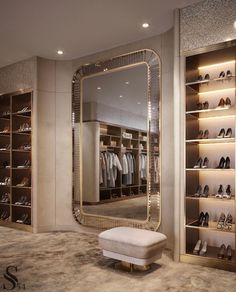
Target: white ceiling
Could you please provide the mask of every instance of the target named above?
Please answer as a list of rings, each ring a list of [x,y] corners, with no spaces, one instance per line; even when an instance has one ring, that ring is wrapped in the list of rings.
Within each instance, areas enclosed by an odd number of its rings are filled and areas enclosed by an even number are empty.
[[[0,0],[0,67],[34,56],[39,56],[52,59],[62,59],[67,60],[87,55],[124,44],[129,43],[165,32],[173,26],[173,9],[184,7],[200,0]],[[150,23],[150,27],[144,30],[140,25],[144,22]],[[56,51],[61,48],[64,52],[64,56],[57,56]]]

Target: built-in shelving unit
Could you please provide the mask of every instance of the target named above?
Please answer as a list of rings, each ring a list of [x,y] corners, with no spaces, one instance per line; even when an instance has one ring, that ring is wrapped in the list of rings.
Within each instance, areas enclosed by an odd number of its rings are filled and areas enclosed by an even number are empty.
[[[235,90],[236,86],[235,69],[236,52],[234,48],[227,48],[219,50],[192,56],[186,57],[186,77],[185,90],[186,94],[185,145],[185,189],[184,200],[185,220],[183,246],[181,260],[185,262],[201,264],[206,266],[217,267],[223,269],[236,271],[236,266],[235,247],[236,237],[235,218],[236,214],[235,193],[236,184],[235,171],[235,141],[236,109]],[[199,239],[202,243],[207,241],[207,251],[203,256],[193,251]],[[227,253],[223,259],[219,256],[221,244],[231,247],[232,253],[232,258],[227,260]],[[222,213],[224,213],[226,219],[228,214],[232,214],[233,219],[232,223],[226,220],[220,229],[218,223]],[[208,224],[201,224],[200,212],[204,214],[208,213],[209,217]],[[197,162],[200,157],[204,160],[206,156],[209,161],[204,169]],[[230,127],[233,133],[227,137],[219,135],[222,128],[226,132]],[[230,158],[230,166],[220,165],[220,158]],[[230,184],[231,196],[226,197],[226,189]],[[223,188],[224,198],[219,198],[220,190],[220,184]],[[207,137],[201,136],[200,131],[205,131],[209,131]],[[209,191],[204,193],[204,189],[207,184]],[[229,229],[225,228],[230,225]]]
[[[32,91],[28,90],[23,92],[18,92],[11,94],[7,94],[0,96],[0,225],[31,231],[32,231],[32,210],[31,206],[32,196],[32,187],[31,180],[32,176],[31,137],[32,131],[31,127],[32,105],[32,101],[33,95]]]

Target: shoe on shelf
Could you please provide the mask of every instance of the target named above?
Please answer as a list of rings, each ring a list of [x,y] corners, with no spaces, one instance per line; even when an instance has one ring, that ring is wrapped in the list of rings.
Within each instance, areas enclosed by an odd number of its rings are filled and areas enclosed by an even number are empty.
[[[199,253],[200,256],[205,256],[207,252],[207,243],[208,242],[204,241],[203,245]]]
[[[206,74],[204,78],[204,80],[209,80],[210,79],[210,75],[208,74]]]
[[[199,75],[197,80],[200,81],[204,80],[203,79],[202,75]]]
[[[207,100],[206,102],[203,103],[203,109],[208,109],[209,108],[209,104]]]
[[[16,219],[16,223],[24,224],[25,222],[28,218],[28,214],[27,213],[23,213],[25,214],[22,214],[20,218],[17,220]]]
[[[223,229],[228,230],[232,230],[233,217],[232,216],[229,212],[224,223],[223,228]]]
[[[226,218],[225,214],[222,212],[219,219],[217,223],[217,229],[223,229],[223,228]]]
[[[209,215],[207,211],[204,215],[202,222],[202,226],[207,227],[208,227],[209,221]]]
[[[29,186],[29,178],[25,177],[24,177],[21,182],[22,183],[20,183],[15,186],[20,187],[25,187]]]
[[[202,110],[203,108],[203,104],[199,102],[197,104],[197,110]]]
[[[219,187],[217,194],[214,196],[217,198],[223,198],[223,188],[222,183]]]
[[[224,138],[225,134],[225,129],[222,128],[217,136],[217,138]]]
[[[230,199],[231,199],[232,195],[231,188],[230,184],[229,186],[228,184],[225,192],[223,195],[223,198]]]
[[[226,107],[225,106],[225,102],[223,98],[221,98],[217,107],[216,108],[218,109]]]
[[[193,250],[193,254],[198,255],[201,249],[201,242],[202,244],[201,240],[198,240]]]
[[[209,137],[209,131],[207,130],[205,130],[203,135],[203,139],[208,139]]]
[[[225,102],[225,106],[226,108],[230,108],[231,106],[231,101],[229,97],[227,97]]]
[[[225,164],[225,169],[230,169],[230,158],[228,157],[226,157]]]
[[[224,134],[224,138],[231,138],[232,136],[232,128],[228,128],[225,135]]]
[[[219,164],[216,168],[219,169],[223,169],[226,161],[225,161],[224,157],[221,157]]]
[[[198,219],[198,225],[201,226],[203,222],[204,218],[204,214],[205,213],[201,212]]]
[[[207,185],[205,185],[203,192],[201,196],[202,197],[203,197],[207,198],[209,195],[209,186]]]
[[[225,76],[225,72],[223,71],[221,71],[219,75],[219,78],[224,78]]]
[[[232,72],[229,70],[227,70],[226,75],[228,77],[232,77]]]
[[[198,185],[196,192],[193,196],[196,197],[200,197],[202,192],[202,188],[201,185]]]
[[[223,243],[220,247],[219,251],[217,255],[218,258],[220,259],[224,259],[226,251],[226,247]]]
[[[197,137],[197,139],[202,139],[203,137],[203,131],[201,130],[200,129]]]
[[[208,168],[209,161],[207,157],[205,157],[202,165],[202,168]]]
[[[193,168],[196,169],[203,167],[202,166],[202,162],[203,164],[202,158],[199,158]]]
[[[231,245],[228,245],[226,251],[226,257],[228,260],[232,260],[232,250]]]

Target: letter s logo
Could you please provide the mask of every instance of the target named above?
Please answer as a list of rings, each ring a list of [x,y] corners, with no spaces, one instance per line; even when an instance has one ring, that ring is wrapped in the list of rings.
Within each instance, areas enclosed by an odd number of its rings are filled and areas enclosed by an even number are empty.
[[[8,267],[7,267],[5,275],[4,273],[4,278],[11,283],[12,286],[7,288],[5,284],[3,284],[3,289],[7,290],[11,290],[15,289],[18,282],[18,281],[17,277],[10,272],[10,270],[11,268],[15,270],[17,273],[17,267],[15,266],[10,266]]]

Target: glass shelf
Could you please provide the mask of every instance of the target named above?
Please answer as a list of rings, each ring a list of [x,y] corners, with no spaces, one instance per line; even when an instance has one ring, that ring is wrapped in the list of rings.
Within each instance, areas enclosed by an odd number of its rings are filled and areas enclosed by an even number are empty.
[[[201,139],[194,139],[186,140],[186,143],[189,144],[220,144],[231,143],[235,143],[235,137],[233,138],[217,138]]]
[[[230,81],[231,79],[235,79],[236,76],[229,76],[231,77],[217,78],[205,80],[200,80],[202,81],[196,80],[198,81],[186,82],[185,85],[188,86],[195,85],[199,85],[209,83],[223,81],[223,82],[226,81]]]
[[[236,169],[230,168],[231,169],[226,169],[210,168],[194,168],[196,169],[192,168],[186,168],[186,171],[209,171],[224,172],[229,172],[227,171],[232,172],[236,171],[234,170]]]
[[[213,195],[209,195],[208,197],[197,197],[189,195],[187,195],[186,198],[188,200],[192,200],[209,201],[222,203],[223,202],[232,203],[236,203],[235,199],[234,198],[236,197],[232,196],[231,199],[222,198],[221,200],[221,198],[217,198]]]
[[[198,221],[196,220],[191,222],[190,221],[187,225],[186,223],[186,228],[188,228],[204,230],[214,231],[226,233],[235,233],[235,224],[232,224],[232,229],[230,230],[222,229],[218,229],[217,227],[217,223],[219,222],[213,221],[209,221],[208,223],[208,227],[200,226],[198,226],[196,225]]]

